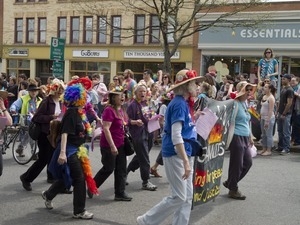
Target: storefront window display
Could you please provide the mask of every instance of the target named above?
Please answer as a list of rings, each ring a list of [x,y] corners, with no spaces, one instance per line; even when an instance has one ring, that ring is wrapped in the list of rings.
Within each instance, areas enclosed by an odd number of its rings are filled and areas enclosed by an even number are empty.
[[[71,61],[70,76],[70,80],[73,75],[82,76],[86,76],[86,75],[90,76],[95,73],[101,73],[103,76],[103,81],[105,84],[109,84],[110,80],[110,76],[111,66],[109,62],[91,62],[75,61]]]
[[[8,61],[7,74],[18,77],[18,74],[24,73],[27,77],[30,77],[30,60],[16,59],[9,59]]]
[[[143,71],[146,69],[150,69],[153,71],[154,79],[157,79],[156,75],[157,71],[162,69],[163,65],[161,62],[121,62],[117,64],[117,71],[118,75],[122,75],[124,70],[127,69],[131,69],[134,73],[134,79],[137,81],[143,79]],[[186,67],[186,64],[185,63],[172,63],[172,68],[171,75],[172,79],[174,75],[175,74]]]

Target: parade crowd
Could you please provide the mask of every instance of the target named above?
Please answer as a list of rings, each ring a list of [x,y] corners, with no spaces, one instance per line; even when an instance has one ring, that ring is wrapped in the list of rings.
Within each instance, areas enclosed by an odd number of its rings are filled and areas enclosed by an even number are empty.
[[[250,83],[247,74],[231,75],[222,76],[222,82],[217,82],[217,71],[211,65],[205,75],[199,76],[194,70],[184,69],[178,72],[173,79],[170,74],[159,70],[155,75],[151,69],[144,69],[143,79],[137,82],[134,78],[134,72],[128,68],[120,75],[113,76],[112,82],[107,85],[102,82],[100,74],[83,77],[73,76],[70,82],[66,83],[54,77],[49,77],[46,84],[42,84],[38,78],[32,79],[21,73],[16,77],[2,73],[0,80],[0,116],[7,119],[6,126],[18,125],[27,126],[32,122],[40,124],[41,132],[37,140],[38,152],[35,161],[20,177],[20,183],[26,191],[31,191],[34,181],[46,167],[47,169],[47,182],[52,185],[42,193],[46,208],[53,209],[53,199],[60,193],[73,193],[73,218],[82,219],[93,219],[93,214],[85,209],[86,197],[93,198],[99,194],[98,190],[110,175],[114,173],[114,200],[130,202],[133,198],[126,192],[127,176],[139,169],[142,191],[156,191],[160,188],[150,182],[150,177],[161,178],[158,167],[163,165],[171,190],[169,195],[147,212],[136,219],[139,225],[161,224],[168,215],[173,215],[173,224],[188,224],[191,210],[193,189],[192,178],[195,153],[195,145],[199,140],[194,126],[195,122],[203,113],[208,98],[220,101],[234,100],[235,107],[233,132],[228,149],[231,153],[227,180],[222,183],[229,190],[228,197],[244,201],[247,197],[238,189],[238,182],[243,179],[252,166],[252,158],[249,150],[254,143],[252,132],[256,129],[263,148],[257,154],[266,157],[276,153],[283,155],[289,154],[291,145],[300,145],[300,90],[299,77],[292,74],[278,74],[278,63],[274,57],[272,49],[266,48],[258,65],[257,83]],[[100,147],[102,168],[93,175],[88,156],[91,138],[96,128],[101,128],[101,137],[92,141],[99,143]],[[132,141],[135,153],[132,159],[128,161],[126,138],[127,133],[134,137]],[[16,152],[22,157],[24,145],[30,138],[29,133],[22,135]],[[155,162],[150,162],[149,153],[153,145],[162,147]],[[253,118],[250,108],[254,108],[259,115],[258,124],[251,122]],[[279,143],[274,143],[273,137],[275,124],[277,124]],[[148,124],[154,120],[159,126],[150,133]],[[280,88],[280,95],[276,95],[277,88]],[[1,161],[1,175],[3,165]]]

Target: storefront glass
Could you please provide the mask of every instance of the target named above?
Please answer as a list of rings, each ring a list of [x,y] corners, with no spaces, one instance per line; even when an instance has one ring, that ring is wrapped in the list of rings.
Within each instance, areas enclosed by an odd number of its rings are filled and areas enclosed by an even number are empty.
[[[24,73],[29,79],[30,75],[30,60],[16,59],[8,59],[7,75],[8,73],[11,76],[18,76],[18,74]]]
[[[90,76],[95,73],[100,73],[103,75],[104,83],[108,85],[110,81],[110,75],[111,67],[110,62],[89,62],[75,61],[71,61],[70,64],[71,65],[70,72],[70,78],[75,75],[82,77],[83,76]]]

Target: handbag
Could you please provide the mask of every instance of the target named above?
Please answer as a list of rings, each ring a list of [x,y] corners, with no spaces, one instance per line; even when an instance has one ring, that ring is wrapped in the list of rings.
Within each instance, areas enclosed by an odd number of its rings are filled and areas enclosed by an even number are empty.
[[[29,133],[30,138],[34,140],[38,140],[39,137],[41,132],[41,125],[38,123],[31,121],[29,125],[28,133]]]
[[[134,154],[135,151],[134,150],[133,140],[132,137],[129,132],[125,132],[124,139],[124,151],[126,156],[130,156],[130,155]]]

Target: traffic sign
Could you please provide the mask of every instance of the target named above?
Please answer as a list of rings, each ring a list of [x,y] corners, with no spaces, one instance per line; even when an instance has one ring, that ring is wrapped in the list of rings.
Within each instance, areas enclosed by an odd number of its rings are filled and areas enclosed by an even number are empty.
[[[66,39],[52,37],[51,40],[50,57],[51,60],[58,60],[63,61],[64,59],[65,40]]]
[[[52,73],[53,71],[53,76],[57,78],[62,79],[64,78],[64,62],[54,61],[53,60]]]

